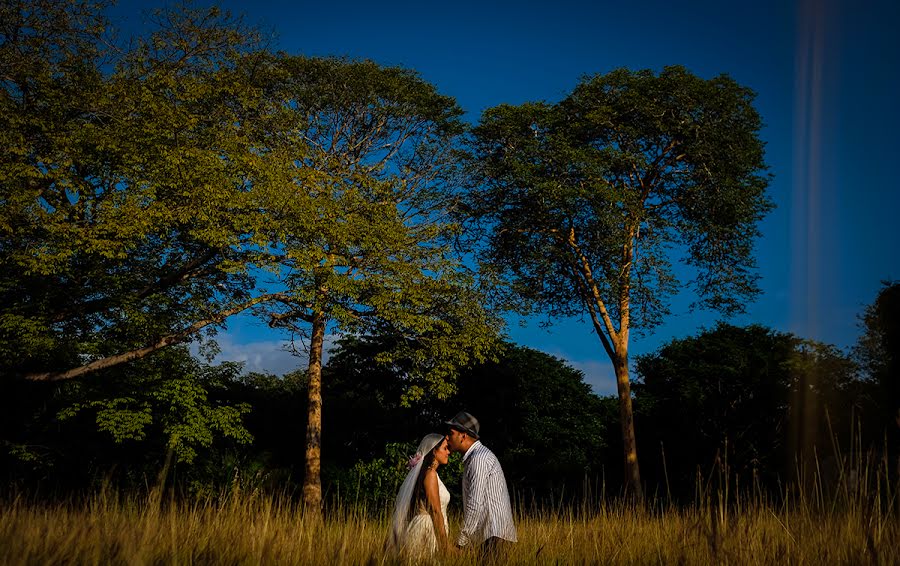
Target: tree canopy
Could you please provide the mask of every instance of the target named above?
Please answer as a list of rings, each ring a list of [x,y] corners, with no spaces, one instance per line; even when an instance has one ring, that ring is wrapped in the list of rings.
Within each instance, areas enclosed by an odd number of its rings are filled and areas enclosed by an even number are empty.
[[[128,49],[116,47],[106,32],[108,26],[92,3],[4,2],[0,43],[0,128],[5,150],[0,167],[0,294],[5,308],[0,316],[0,361],[4,374],[46,380],[71,378],[136,359],[221,323],[225,318],[266,298],[255,288],[253,268],[266,265],[258,234],[266,219],[256,197],[274,175],[260,160],[253,137],[259,128],[244,127],[265,105],[247,75],[252,69],[250,51],[255,36],[219,10],[196,11],[185,8],[160,18],[157,30]]]
[[[296,181],[282,189],[296,197],[305,210],[269,208],[267,217],[277,231],[272,235],[272,247],[278,255],[279,269],[273,283],[281,289],[282,299],[269,311],[270,323],[309,340],[309,396],[305,498],[310,507],[318,507],[321,499],[318,467],[321,423],[321,360],[326,329],[348,334],[391,333],[398,335],[394,350],[381,352],[382,361],[400,358],[413,361],[407,368],[420,379],[409,384],[408,398],[419,398],[427,387],[445,398],[451,391],[456,368],[483,360],[492,346],[498,324],[483,307],[473,279],[450,244],[459,231],[450,214],[456,206],[460,156],[457,148],[463,128],[459,106],[411,71],[380,66],[372,62],[280,56],[274,62],[273,94],[280,102],[284,129],[267,146],[287,159],[286,166],[296,166]]]
[[[701,305],[732,314],[758,292],[752,250],[758,222],[772,206],[765,193],[767,183],[758,115],[752,104],[754,94],[725,75],[705,80],[676,65],[660,72],[620,70],[586,78],[560,103],[528,103],[518,106],[501,105],[486,111],[474,132],[475,168],[481,177],[468,210],[488,233],[480,256],[487,273],[506,284],[509,303],[527,312],[543,311],[552,316],[588,316],[617,373],[629,484],[639,494],[640,482],[631,416],[627,351],[631,329],[653,329],[668,312],[668,299],[681,285],[672,266],[672,252],[683,252],[683,263],[694,270],[692,285]]]
[[[123,372],[108,371],[217,329],[230,316],[250,308],[272,325],[309,338],[310,427],[306,450],[318,450],[320,400],[317,383],[326,329],[345,333],[390,332],[400,337],[384,358],[408,359],[416,381],[407,393],[412,400],[430,390],[448,396],[457,366],[485,359],[499,324],[483,307],[472,277],[450,245],[460,229],[449,215],[457,202],[458,140],[464,129],[457,104],[409,70],[382,67],[372,62],[290,56],[261,49],[256,34],[224,11],[181,6],[156,12],[152,31],[129,42],[116,44],[98,6],[89,3],[41,1],[32,4],[4,1],[0,46],[0,138],[9,148],[0,162],[0,285],[0,367],[4,377],[57,382],[100,372],[120,376],[129,387],[141,388]],[[310,452],[306,464],[318,465]]]

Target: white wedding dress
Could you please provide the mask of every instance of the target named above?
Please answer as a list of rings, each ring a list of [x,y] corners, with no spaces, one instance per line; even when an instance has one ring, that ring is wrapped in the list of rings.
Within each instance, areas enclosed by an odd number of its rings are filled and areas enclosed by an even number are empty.
[[[438,541],[431,516],[424,506],[420,506],[416,515],[411,519],[406,528],[402,543],[402,552],[411,558],[422,558],[434,555],[438,549]],[[449,537],[449,526],[447,514],[447,510],[450,499],[450,494],[438,475],[438,483],[439,495],[444,524],[444,531]]]

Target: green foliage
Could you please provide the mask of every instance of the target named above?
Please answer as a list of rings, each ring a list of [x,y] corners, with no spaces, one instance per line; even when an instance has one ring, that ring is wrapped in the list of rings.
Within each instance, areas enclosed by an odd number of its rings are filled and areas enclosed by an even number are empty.
[[[269,140],[271,151],[296,168],[296,183],[288,188],[304,211],[271,209],[268,216],[277,230],[273,244],[279,251],[282,270],[277,277],[286,297],[271,309],[271,323],[308,336],[312,320],[324,318],[337,331],[348,334],[395,333],[395,348],[380,353],[382,362],[405,360],[417,380],[409,385],[407,397],[411,400],[421,397],[427,389],[445,397],[451,393],[455,369],[485,359],[500,323],[483,309],[472,278],[450,244],[460,229],[448,216],[456,203],[460,164],[455,149],[463,129],[460,107],[410,70],[380,66],[372,62],[284,56],[273,61],[272,89],[284,103],[282,120],[291,126]]]
[[[344,479],[338,479],[334,483],[336,489],[342,492],[341,498],[344,503],[351,501],[355,504],[369,507],[373,509],[379,509],[391,504],[400,486],[408,472],[407,463],[411,454],[415,453],[416,443],[388,443],[384,448],[384,455],[367,461],[358,461],[344,475]]]
[[[877,384],[881,391],[879,396],[884,405],[883,412],[885,416],[891,416],[900,409],[900,282],[885,282],[875,301],[867,307],[861,317],[863,332],[854,350],[854,356],[859,362],[865,374],[865,378]]]
[[[336,466],[349,467],[360,461],[369,461],[377,458],[382,447],[392,443],[417,441],[416,434],[421,436],[434,430],[441,417],[436,408],[439,401],[435,393],[427,393],[414,403],[405,402],[408,389],[417,379],[411,376],[403,360],[392,362],[379,361],[379,353],[394,348],[392,337],[344,337],[331,353],[328,363],[323,369],[323,427],[328,433],[324,438],[324,455]]]
[[[217,492],[234,484],[235,469],[220,468],[211,473],[210,463],[224,454],[233,453],[243,468],[253,438],[246,427],[252,405],[232,392],[239,384],[241,368],[238,364],[206,365],[194,358],[185,347],[175,347],[129,364],[109,369],[87,379],[53,383],[7,380],[0,381],[0,428],[4,431],[0,445],[0,472],[12,485],[45,490],[50,493],[95,487],[108,482],[117,487],[142,488],[154,482],[163,468],[170,469],[166,482],[197,492],[202,485]]]
[[[192,463],[200,450],[209,448],[217,437],[247,444],[253,440],[241,421],[243,416],[251,410],[247,403],[229,404],[210,400],[210,393],[236,379],[241,367],[234,365],[204,366],[190,356],[185,348],[173,348],[152,358],[132,365],[113,376],[69,384],[59,393],[65,406],[57,414],[61,422],[80,416],[93,415],[98,430],[111,436],[116,443],[145,440],[150,433],[161,434],[166,449],[174,454],[178,462]]]
[[[157,27],[150,36],[121,46],[112,41],[112,32],[97,6],[81,2],[19,2],[3,1],[0,31],[0,141],[6,149],[0,163],[0,369],[6,375],[45,378],[101,361],[108,367],[184,339],[201,328],[221,322],[228,313],[244,308],[256,293],[250,268],[265,264],[256,232],[264,227],[264,214],[248,186],[263,192],[277,172],[263,166],[252,138],[267,105],[248,78],[254,35],[219,10],[197,11],[182,6],[156,16]]]
[[[878,449],[886,449],[886,458],[890,462],[889,475],[894,481],[900,478],[900,282],[885,282],[873,303],[867,307],[861,317],[863,333],[854,349],[854,357],[859,363],[867,388],[867,394],[863,408],[874,417],[870,420],[871,434],[876,438]],[[882,437],[885,441],[884,446],[878,446]]]
[[[269,454],[253,450],[248,446],[233,447],[229,446],[219,446],[207,451],[202,457],[197,458],[189,468],[179,470],[179,480],[189,494],[201,498],[216,498],[225,495],[237,496],[243,493],[290,493],[290,478],[283,470],[273,467],[269,459]]]
[[[337,470],[331,475],[332,487],[343,506],[351,504],[378,512],[391,509],[401,484],[409,472],[408,463],[410,458],[415,452],[418,441],[412,442],[391,442],[384,446],[382,455],[368,460],[357,461],[349,470],[343,471]],[[458,505],[459,501],[463,467],[461,455],[455,453],[450,456],[448,464],[439,468],[439,475]]]
[[[653,480],[662,480],[665,473],[672,489],[681,495],[692,494],[699,465],[704,475],[717,460],[728,463],[732,472],[750,486],[754,480],[775,489],[779,478],[790,481],[798,461],[815,453],[823,466],[833,464],[834,443],[839,440],[848,448],[853,404],[859,393],[854,364],[837,349],[758,326],[739,327],[721,324],[694,337],[673,340],[655,353],[639,357],[635,368],[640,380],[634,387],[640,431],[647,445],[664,449],[666,470],[662,470],[661,453],[646,452],[644,468],[651,471]]]
[[[460,378],[458,394],[448,404],[445,414],[453,414],[453,406],[463,408],[480,418],[483,441],[501,458],[507,478],[518,492],[541,497],[562,496],[577,497],[586,480],[598,478],[602,473],[602,465],[608,455],[605,449],[609,435],[600,400],[583,380],[583,374],[557,358],[532,349],[507,344],[497,361],[479,365],[464,373]]]
[[[529,103],[518,106],[501,105],[486,111],[474,133],[475,166],[483,181],[468,210],[491,233],[481,259],[496,277],[510,284],[510,302],[521,309],[538,308],[555,315],[579,315],[590,311],[598,320],[605,307],[617,324],[606,332],[656,326],[667,313],[666,299],[680,287],[668,259],[675,245],[685,250],[685,262],[698,270],[692,283],[703,305],[728,313],[741,311],[741,300],[757,293],[752,246],[758,220],[772,207],[765,193],[763,145],[758,136],[761,122],[752,104],[753,92],[723,75],[706,81],[679,67],[667,67],[661,72],[619,70],[586,78],[560,104]]]
[[[531,349],[506,344],[498,354],[497,360],[485,362],[461,371],[455,393],[445,400],[434,393],[409,406],[401,402],[410,379],[403,365],[373,363],[381,349],[392,347],[378,338],[342,340],[329,360],[324,387],[326,438],[323,452],[334,468],[347,467],[361,461],[375,466],[377,477],[386,477],[379,461],[390,463],[372,449],[404,439],[414,432],[442,431],[445,427],[442,423],[462,408],[475,414],[480,419],[484,442],[501,458],[507,478],[517,492],[544,498],[562,493],[575,498],[587,478],[599,478],[606,455],[605,444],[608,432],[601,400],[592,394],[581,373],[556,358]]]

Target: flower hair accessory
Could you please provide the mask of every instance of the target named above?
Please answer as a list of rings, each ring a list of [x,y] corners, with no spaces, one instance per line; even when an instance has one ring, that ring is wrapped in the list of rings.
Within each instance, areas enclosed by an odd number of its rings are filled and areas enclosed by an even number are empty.
[[[422,460],[423,456],[422,454],[417,454],[410,458],[407,465],[409,469],[413,468]]]

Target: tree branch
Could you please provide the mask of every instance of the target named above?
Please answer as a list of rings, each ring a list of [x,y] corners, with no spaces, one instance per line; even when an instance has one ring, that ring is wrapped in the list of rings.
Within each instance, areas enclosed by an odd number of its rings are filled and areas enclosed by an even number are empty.
[[[33,381],[59,381],[72,379],[104,369],[142,358],[167,346],[182,342],[203,328],[212,324],[220,323],[230,316],[234,315],[260,303],[273,300],[286,300],[285,296],[281,294],[269,294],[260,296],[227,310],[207,319],[201,320],[179,331],[161,338],[154,343],[141,348],[103,358],[78,367],[60,372],[49,372],[26,374],[23,378]]]
[[[580,265],[576,264],[576,268],[584,279],[585,291],[589,292],[588,298],[592,299],[603,321],[606,330],[613,343],[618,344],[619,340],[618,334],[614,326],[607,310],[604,302],[600,296],[599,290],[594,280],[589,261],[577,244],[574,227],[571,227],[565,242],[574,252],[579,261]],[[609,353],[611,346],[605,342],[606,337],[600,331],[599,333],[603,342],[605,347]],[[590,301],[587,301],[590,307],[592,307]]]
[[[165,290],[205,272],[201,267],[216,256],[219,250],[211,250],[206,254],[193,260],[171,273],[146,286],[134,295],[136,299],[143,299],[155,292]],[[53,323],[60,323],[73,316],[82,316],[99,312],[111,304],[112,300],[108,296],[84,302],[76,308],[64,309],[56,313],[51,319]]]

